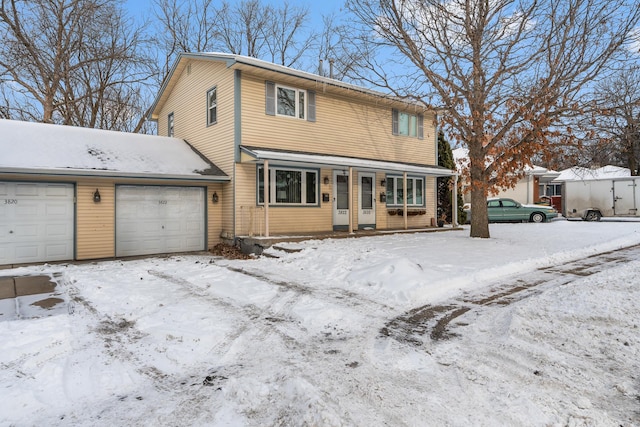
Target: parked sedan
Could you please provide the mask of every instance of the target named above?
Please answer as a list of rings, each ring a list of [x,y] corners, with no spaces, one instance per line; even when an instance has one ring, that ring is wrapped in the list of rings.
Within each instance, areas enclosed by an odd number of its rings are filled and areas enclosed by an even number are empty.
[[[544,205],[524,205],[512,199],[506,198],[492,198],[487,200],[488,216],[489,222],[537,222],[535,223],[545,222],[558,216],[558,212],[552,207]]]

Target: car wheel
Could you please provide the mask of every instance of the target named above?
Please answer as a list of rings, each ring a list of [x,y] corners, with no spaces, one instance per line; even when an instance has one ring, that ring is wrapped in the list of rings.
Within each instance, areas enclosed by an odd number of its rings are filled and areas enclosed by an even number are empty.
[[[600,221],[601,217],[601,216],[600,212],[596,211],[590,211],[586,214],[585,219],[585,221]]]
[[[530,220],[531,222],[538,223],[544,222],[545,218],[544,214],[537,212],[536,212],[531,215]]]

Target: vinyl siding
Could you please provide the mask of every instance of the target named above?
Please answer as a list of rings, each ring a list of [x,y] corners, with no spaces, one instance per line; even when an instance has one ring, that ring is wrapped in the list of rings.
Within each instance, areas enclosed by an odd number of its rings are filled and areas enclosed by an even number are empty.
[[[321,91],[316,91],[316,122],[286,117],[265,115],[265,80],[244,75],[242,86],[242,145],[270,148],[401,162],[428,164],[435,164],[434,130],[431,116],[427,115],[425,119],[424,139],[402,136],[394,136],[391,131],[392,121],[391,107],[355,102],[349,99],[325,96]],[[409,111],[415,114],[423,111]]]
[[[79,260],[114,257],[115,253],[115,183],[110,180],[79,180],[77,184],[77,199],[76,258]],[[98,203],[93,201],[93,195],[97,188],[102,200]]]
[[[330,185],[323,184],[323,176],[331,176],[331,169],[321,169],[319,176],[319,192],[320,206],[300,206],[290,207],[270,205],[269,210],[269,226],[270,234],[277,234],[315,232],[327,232],[332,230],[332,202],[322,203],[322,193],[331,193]],[[265,235],[264,209],[263,205],[258,205],[256,198],[256,174],[257,169],[255,164],[238,164],[236,169],[237,235]]]
[[[167,119],[169,113],[174,112],[174,136],[185,140],[231,177],[232,181],[217,191],[219,196],[220,222],[219,226],[224,234],[233,235],[233,204],[234,146],[234,71],[227,68],[223,62],[193,61],[183,71],[158,116],[158,134],[167,135]],[[207,104],[206,93],[215,86],[217,87],[217,123],[207,127]]]

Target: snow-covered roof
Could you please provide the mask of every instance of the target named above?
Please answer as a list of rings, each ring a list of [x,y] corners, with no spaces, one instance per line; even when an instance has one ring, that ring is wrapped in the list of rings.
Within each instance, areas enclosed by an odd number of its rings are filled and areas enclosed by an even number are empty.
[[[242,155],[251,161],[272,160],[276,160],[280,162],[287,162],[311,165],[322,165],[348,167],[396,172],[402,172],[415,173],[436,176],[455,176],[455,172],[443,167],[434,165],[425,165],[397,162],[382,161],[369,159],[309,153],[280,150],[241,146]]]
[[[0,120],[0,173],[15,173],[148,178],[219,181],[226,181],[230,178],[181,139],[67,126],[8,120]]]
[[[577,166],[561,171],[559,176],[553,181],[567,181],[586,180],[607,179],[629,177],[631,174],[630,169],[616,166],[609,165],[599,168],[594,169]]]
[[[213,61],[224,62],[228,68],[243,70],[257,70],[261,72],[274,73],[308,81],[325,91],[332,88],[353,93],[358,93],[417,108],[429,109],[436,113],[438,109],[419,101],[401,98],[388,93],[381,92],[320,75],[315,73],[300,70],[251,57],[220,52],[181,52],[172,67],[151,108],[149,117],[153,120],[157,120],[159,111],[172,89],[173,81],[173,76],[179,76],[187,60]]]
[[[458,168],[463,168],[468,165],[469,160],[468,149],[466,148],[460,147],[452,150],[452,152],[454,161]],[[535,165],[525,166],[524,171],[527,175],[542,176],[555,176],[557,172],[548,169],[541,166]]]

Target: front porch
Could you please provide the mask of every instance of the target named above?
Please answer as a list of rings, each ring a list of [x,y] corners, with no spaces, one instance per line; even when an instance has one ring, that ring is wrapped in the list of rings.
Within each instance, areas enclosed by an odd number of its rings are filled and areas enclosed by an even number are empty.
[[[266,249],[271,248],[286,251],[296,251],[296,249],[292,249],[283,244],[314,240],[337,239],[355,238],[377,236],[393,234],[420,233],[434,233],[460,230],[464,229],[458,225],[446,224],[442,227],[420,227],[404,229],[362,229],[351,232],[345,231],[315,232],[296,234],[291,234],[276,236],[238,236],[235,243],[244,253],[262,255]]]

